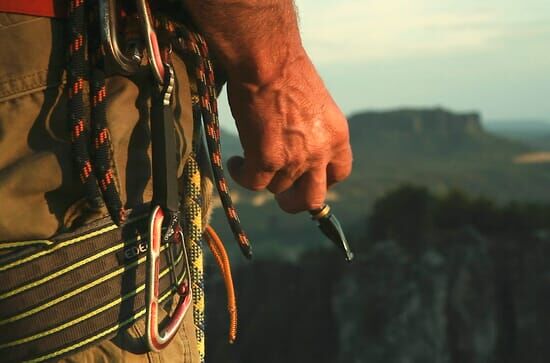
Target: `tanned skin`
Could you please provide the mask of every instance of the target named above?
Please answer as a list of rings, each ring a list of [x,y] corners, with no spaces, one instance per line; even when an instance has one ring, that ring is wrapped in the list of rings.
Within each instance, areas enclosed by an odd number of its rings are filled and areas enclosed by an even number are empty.
[[[346,178],[351,172],[352,158],[347,121],[329,93],[302,45],[297,22],[297,16],[292,0],[184,0],[185,6],[209,43],[210,48],[227,77],[227,91],[231,110],[236,122],[245,157],[233,156],[228,162],[228,169],[234,180],[244,187],[253,190],[267,189],[273,193],[280,207],[286,212],[293,213],[317,208],[323,205],[328,187]]]

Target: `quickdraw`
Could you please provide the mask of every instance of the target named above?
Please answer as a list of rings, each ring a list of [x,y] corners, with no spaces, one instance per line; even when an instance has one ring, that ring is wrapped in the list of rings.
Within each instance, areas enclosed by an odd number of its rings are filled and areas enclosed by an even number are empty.
[[[146,342],[151,351],[160,351],[174,338],[187,310],[191,304],[191,285],[187,253],[179,221],[179,200],[176,171],[177,167],[174,127],[174,117],[171,106],[175,80],[174,72],[171,66],[163,61],[155,31],[152,26],[152,20],[149,7],[145,0],[138,0],[136,4],[141,22],[149,64],[157,86],[154,92],[151,110],[151,136],[152,146],[153,192],[152,209],[149,225],[149,243],[147,251],[146,306]],[[160,249],[162,240],[180,243],[183,248],[187,273],[177,289],[179,300],[172,316],[164,328],[159,330],[159,281]],[[102,42],[109,58],[117,65],[123,74],[130,75],[140,70],[142,57],[137,48],[132,51],[133,57],[127,57],[121,50],[117,36],[117,9],[115,0],[104,0],[99,2],[100,18],[103,22],[101,29]],[[163,227],[165,220],[169,221],[167,230],[163,234]]]
[[[177,167],[174,128],[174,118],[171,107],[171,99],[174,86],[174,73],[172,67],[166,63],[161,69],[157,69],[155,73],[166,77],[158,86],[162,90],[153,97],[151,115],[151,134],[153,153],[153,197],[149,228],[149,244],[147,260],[146,300],[146,340],[149,347],[152,351],[160,351],[173,339],[191,303],[191,285],[187,255],[185,261],[188,273],[177,289],[179,299],[176,309],[166,326],[159,332],[159,321],[158,317],[159,303],[159,283],[160,249],[162,240],[181,244],[186,255],[184,239],[179,222],[179,201],[177,187]],[[166,217],[169,221],[166,231],[163,235],[163,223]]]
[[[194,284],[188,279],[184,279],[178,290],[181,297],[175,312],[165,328],[159,332],[157,312],[158,308],[156,287],[158,283],[158,240],[170,238],[176,241],[184,239],[179,226],[179,207],[177,187],[173,116],[170,105],[174,76],[171,66],[163,60],[147,1],[137,0],[137,8],[150,67],[159,91],[153,96],[151,115],[151,134],[153,157],[153,209],[150,219],[150,234],[147,265],[148,273],[146,292],[146,324],[146,340],[151,350],[158,351],[168,344],[175,334],[185,312],[189,308],[191,292],[195,301],[193,311],[201,360],[204,356],[204,319],[202,289],[202,271],[197,270],[197,261],[193,262],[193,281],[197,280]],[[232,229],[243,252],[248,258],[251,254],[248,239],[242,230],[238,217],[231,200],[220,163],[219,128],[213,85],[213,72],[211,64],[204,60],[207,56],[206,45],[199,36],[189,32],[186,37],[191,43],[179,43],[180,46],[188,46],[193,56],[198,56],[199,60],[196,64],[199,96],[201,99],[198,117],[203,119],[208,147],[216,184]],[[118,65],[121,73],[129,75],[140,69],[143,59],[139,51],[139,45],[132,44],[129,52],[132,56],[126,56],[121,50],[117,37],[116,4],[114,0],[100,1],[100,17],[103,23],[102,30],[102,40],[107,57],[114,65]],[[202,252],[196,250],[196,242],[191,238],[192,260],[202,259]],[[231,326],[236,327],[236,309],[231,309]],[[163,235],[161,227],[165,219],[170,221],[169,227]],[[235,339],[236,331],[232,328],[231,341]],[[230,271],[224,268],[224,273],[230,275]],[[175,230],[170,227],[177,226]]]

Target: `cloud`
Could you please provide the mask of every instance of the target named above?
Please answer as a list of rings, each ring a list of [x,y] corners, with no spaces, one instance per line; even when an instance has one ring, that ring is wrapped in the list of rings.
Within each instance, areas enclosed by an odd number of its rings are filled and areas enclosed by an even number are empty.
[[[530,1],[550,11],[550,6],[544,5],[538,0],[534,0],[513,3],[505,0],[488,0],[481,3],[470,0],[457,1],[449,0],[339,0],[296,0],[301,16],[301,26],[304,42],[314,60],[318,63],[366,62],[371,60],[390,59],[414,56],[427,56],[483,50],[490,47],[509,36],[517,36],[518,32],[525,32],[526,24],[537,23],[542,34],[550,34],[550,17],[546,15],[538,16],[531,6],[530,12],[521,11],[518,6],[527,8]]]

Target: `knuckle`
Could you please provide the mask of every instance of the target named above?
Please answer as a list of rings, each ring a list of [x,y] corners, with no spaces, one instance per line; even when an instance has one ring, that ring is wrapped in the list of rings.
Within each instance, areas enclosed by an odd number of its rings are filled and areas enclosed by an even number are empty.
[[[343,130],[338,131],[340,132],[335,133],[334,140],[335,143],[338,144],[344,145],[348,145],[350,141],[350,135],[347,129]]]
[[[344,116],[337,125],[337,126],[333,128],[333,140],[337,142],[347,143],[350,137],[350,135],[348,123]]]
[[[284,159],[279,156],[272,154],[268,154],[264,153],[258,156],[257,163],[261,170],[269,172],[275,172],[281,169],[285,164]]]
[[[311,147],[308,157],[307,156],[307,161],[313,163],[319,163],[323,161],[327,158],[326,145],[324,144],[319,144],[321,145],[316,145]],[[303,160],[306,160],[304,157]]]
[[[270,179],[265,173],[254,171],[249,171],[245,174],[240,176],[236,179],[234,178],[237,182],[239,184],[245,188],[251,190],[255,191],[259,191],[264,190],[269,183]]]
[[[343,150],[339,153],[335,153],[330,162],[327,169],[329,179],[333,182],[338,182],[343,180],[347,178],[351,175],[352,169],[352,165],[353,161],[351,149],[348,145],[344,145]]]

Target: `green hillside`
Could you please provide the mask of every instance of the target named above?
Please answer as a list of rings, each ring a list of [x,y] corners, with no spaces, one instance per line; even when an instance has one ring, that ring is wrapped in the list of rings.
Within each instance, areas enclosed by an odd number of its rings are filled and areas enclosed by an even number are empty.
[[[520,164],[513,161],[516,157],[532,151],[530,147],[518,142],[494,135],[485,131],[477,114],[456,114],[440,109],[430,110],[403,110],[384,112],[367,112],[354,115],[349,118],[350,130],[356,158],[353,183],[363,183],[369,199],[378,197],[390,188],[405,182],[425,185],[437,192],[444,192],[452,188],[459,188],[475,195],[483,195],[500,201],[517,200],[527,200],[531,201],[548,200],[547,186],[550,181],[550,169],[538,164]]]

